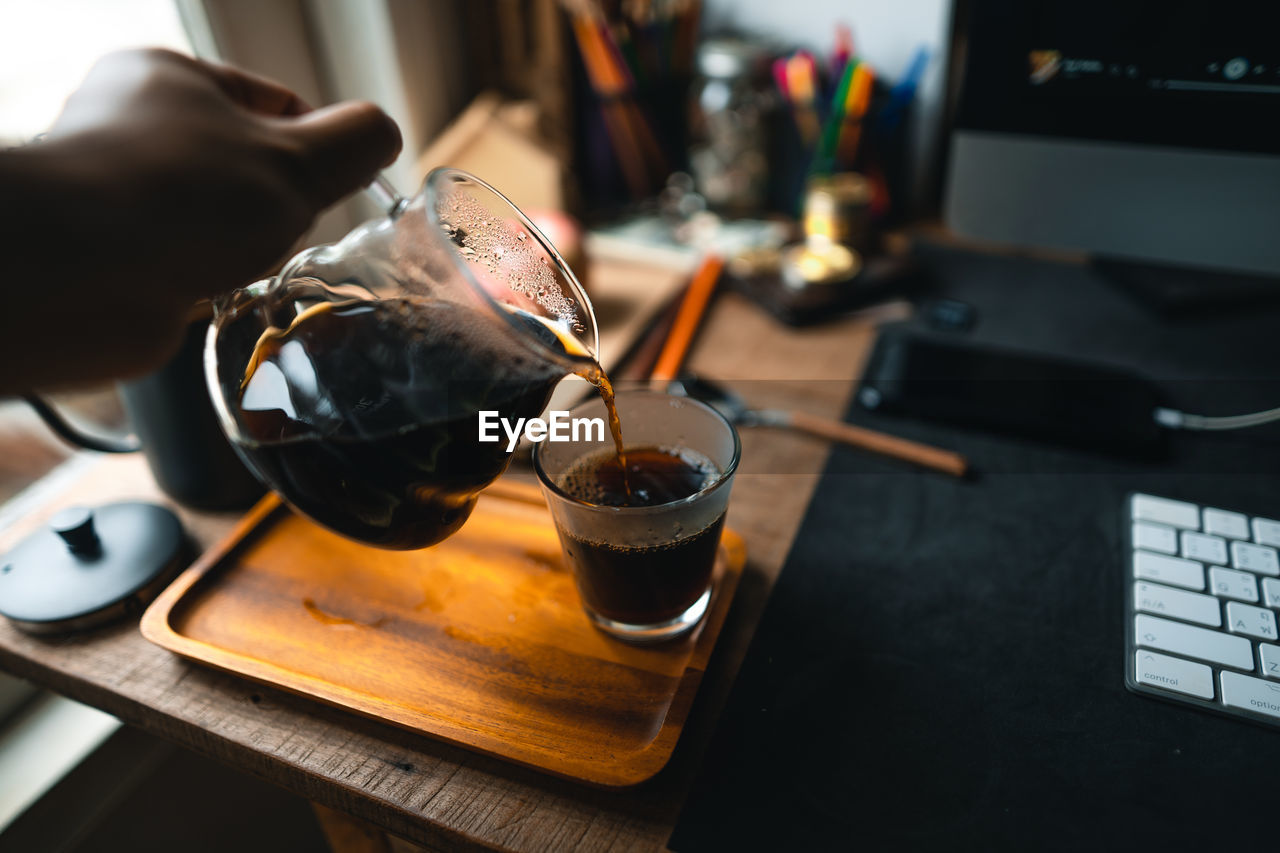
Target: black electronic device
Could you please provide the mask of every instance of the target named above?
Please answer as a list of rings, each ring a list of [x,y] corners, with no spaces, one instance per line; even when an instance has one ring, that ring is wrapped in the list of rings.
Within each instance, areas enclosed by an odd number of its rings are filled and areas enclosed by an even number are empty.
[[[957,27],[963,41],[964,69],[949,152],[945,216],[953,230],[968,237],[1021,245],[1060,247],[1128,261],[1240,273],[1274,281],[1280,270],[1280,244],[1273,238],[1280,219],[1280,161],[1275,108],[1280,101],[1280,68],[1273,34],[1280,21],[1280,6],[1251,0],[1183,0],[1165,4],[1134,0],[1081,0],[1028,3],[1017,0],[971,0],[957,10]],[[1185,281],[1166,286],[1155,272],[1159,303],[1188,298]],[[1243,284],[1239,278],[1223,286],[1252,300],[1259,283]],[[1212,278],[1191,289],[1198,290],[1220,284]]]
[[[908,415],[1138,458],[1160,458],[1168,452],[1165,431],[1154,419],[1155,412],[1165,404],[1158,387],[1136,374],[1112,367],[1016,350],[974,345],[968,342],[891,330],[880,334],[856,398],[868,410]]]

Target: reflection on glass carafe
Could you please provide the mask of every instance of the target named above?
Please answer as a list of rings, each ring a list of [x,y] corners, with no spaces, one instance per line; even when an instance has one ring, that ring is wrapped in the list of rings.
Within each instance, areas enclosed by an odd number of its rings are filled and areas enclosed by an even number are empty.
[[[414,199],[394,204],[390,216],[362,225],[337,244],[309,249],[291,260],[277,277],[237,292],[221,306],[206,344],[206,375],[223,428],[247,466],[297,510],[338,533],[381,548],[423,548],[447,538],[466,521],[481,490],[502,473],[511,459],[504,442],[480,442],[477,413],[488,410],[512,421],[539,415],[561,377],[594,365],[597,343],[595,319],[587,297],[552,245],[505,197],[479,179],[455,170],[435,170]]]

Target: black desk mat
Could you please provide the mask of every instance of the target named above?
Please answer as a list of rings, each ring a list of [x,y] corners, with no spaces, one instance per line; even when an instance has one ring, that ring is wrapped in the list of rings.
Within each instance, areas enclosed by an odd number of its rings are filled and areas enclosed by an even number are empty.
[[[1133,695],[1124,688],[1122,501],[1133,489],[1280,518],[1280,431],[1175,436],[1171,464],[1147,465],[852,410],[850,420],[961,450],[985,474],[974,484],[910,471],[851,450],[835,449],[759,626],[669,846],[676,851],[856,849],[1231,849],[1275,849],[1280,818],[1280,730]],[[946,295],[974,302],[981,312],[975,340],[1092,357],[1129,366],[1160,380],[1189,411],[1232,414],[1280,404],[1279,313],[1248,311],[1168,326],[1082,268],[927,249],[923,253],[945,281]]]

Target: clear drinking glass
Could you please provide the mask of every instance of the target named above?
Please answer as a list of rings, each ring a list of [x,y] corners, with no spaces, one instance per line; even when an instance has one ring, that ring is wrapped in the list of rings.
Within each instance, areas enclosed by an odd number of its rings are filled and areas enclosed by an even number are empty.
[[[691,399],[650,392],[619,393],[616,402],[627,448],[653,447],[675,451],[689,449],[711,461],[719,473],[699,491],[681,500],[650,506],[607,506],[581,501],[563,488],[563,477],[580,459],[613,449],[611,435],[579,431],[580,440],[537,443],[532,460],[587,614],[600,629],[613,636],[633,643],[651,643],[675,638],[693,629],[706,613],[712,592],[714,568],[734,474],[740,457],[740,443],[734,427],[714,409]],[[602,401],[594,399],[572,410],[570,418],[606,418]]]

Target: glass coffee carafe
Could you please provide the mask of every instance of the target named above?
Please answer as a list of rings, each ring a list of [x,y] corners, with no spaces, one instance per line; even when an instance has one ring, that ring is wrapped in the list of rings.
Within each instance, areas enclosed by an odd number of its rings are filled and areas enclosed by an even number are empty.
[[[598,336],[591,303],[553,246],[507,198],[480,179],[457,170],[437,169],[413,199],[389,198],[390,214],[360,226],[338,243],[305,250],[286,264],[279,275],[231,294],[219,306],[206,343],[206,376],[222,427],[249,468],[294,508],[334,532],[381,548],[408,549],[432,546],[458,530],[471,513],[480,491],[505,471],[510,459],[506,440],[480,441],[479,412],[512,422],[540,414],[557,383],[568,373],[588,373],[596,363]]]

